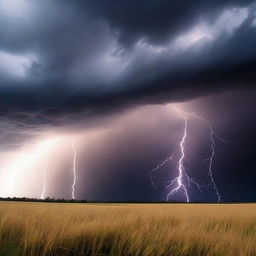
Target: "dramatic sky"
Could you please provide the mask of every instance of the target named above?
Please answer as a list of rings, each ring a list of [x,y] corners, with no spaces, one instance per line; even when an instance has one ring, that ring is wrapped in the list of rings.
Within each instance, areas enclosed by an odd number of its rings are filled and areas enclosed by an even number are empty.
[[[100,200],[186,200],[186,191],[191,201],[217,201],[218,197],[223,201],[256,201],[255,183],[256,177],[255,153],[256,105],[256,2],[249,0],[196,0],[192,1],[174,0],[74,0],[0,0],[0,197],[12,196],[71,198],[81,199]]]

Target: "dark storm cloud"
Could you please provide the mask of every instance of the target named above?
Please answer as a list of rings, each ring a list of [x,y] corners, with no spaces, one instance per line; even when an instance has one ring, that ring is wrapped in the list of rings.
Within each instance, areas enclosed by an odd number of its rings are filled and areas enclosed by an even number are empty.
[[[1,84],[0,88],[1,114],[16,119],[21,116],[30,123],[41,124],[65,122],[69,120],[69,115],[66,119],[58,117],[73,113],[76,120],[77,113],[86,112],[86,115],[113,109],[117,105],[127,106],[135,104],[191,99],[206,93],[218,91],[228,87],[241,87],[254,85],[255,77],[255,60],[256,28],[253,24],[255,17],[254,1],[175,1],[47,1],[39,1],[22,0],[16,9],[12,1],[0,0],[0,56],[1,60],[0,71]],[[206,33],[212,33],[212,40],[203,35],[195,34],[200,24],[206,24]],[[25,117],[29,113],[37,113],[33,119]],[[18,113],[26,113],[25,116]],[[192,43],[187,45],[191,39]]]
[[[96,1],[91,0],[86,2],[85,6],[89,6],[97,15],[104,18],[112,27],[118,31],[119,37],[121,42],[126,45],[133,43],[137,40],[144,37],[157,44],[164,44],[169,39],[174,37],[181,32],[187,30],[202,17],[212,21],[219,15],[219,12],[226,8],[239,7],[245,7],[254,2],[251,0],[229,0],[219,1],[209,0],[181,1],[175,1],[161,0],[157,1],[153,0],[145,1],[128,0],[120,1],[116,0],[110,1],[106,0]]]

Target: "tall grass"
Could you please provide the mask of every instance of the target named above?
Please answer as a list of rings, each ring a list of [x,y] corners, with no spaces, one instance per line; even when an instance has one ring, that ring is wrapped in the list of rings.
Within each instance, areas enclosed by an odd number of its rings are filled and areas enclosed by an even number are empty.
[[[58,256],[84,255],[105,256],[109,255],[114,256],[205,256],[256,256],[256,204],[232,205],[182,205],[178,204],[154,205],[141,205],[133,204],[129,205],[101,204],[58,204],[1,202],[0,207],[0,256],[18,256],[22,255],[31,256],[47,256],[54,255]]]

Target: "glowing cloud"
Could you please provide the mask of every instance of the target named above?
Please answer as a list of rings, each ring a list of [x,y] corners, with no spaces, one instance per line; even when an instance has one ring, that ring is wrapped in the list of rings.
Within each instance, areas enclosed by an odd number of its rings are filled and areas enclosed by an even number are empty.
[[[53,148],[59,141],[59,137],[55,138],[47,138],[44,140],[31,145],[25,146],[21,149],[15,152],[7,152],[2,154],[4,160],[2,164],[0,172],[1,174],[1,179],[0,196],[5,197],[10,196],[30,196],[32,195],[37,197],[35,191],[30,192],[30,188],[32,185],[37,183],[38,175],[35,171],[37,168],[35,167],[47,158]],[[46,181],[46,170],[48,163],[44,167],[44,172],[43,179],[40,180],[43,185],[43,190],[41,193],[41,197],[45,197]],[[23,177],[29,177],[30,182],[27,182],[26,186],[21,191],[21,187],[17,184],[19,184]]]

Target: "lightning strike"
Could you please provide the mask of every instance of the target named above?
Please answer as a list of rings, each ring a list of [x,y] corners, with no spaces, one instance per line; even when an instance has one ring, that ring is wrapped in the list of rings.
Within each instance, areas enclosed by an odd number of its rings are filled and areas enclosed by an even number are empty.
[[[76,166],[76,161],[77,155],[76,150],[74,145],[74,141],[72,141],[71,148],[72,146],[73,156],[73,166],[72,171],[73,169],[73,177],[72,192],[72,199],[75,199],[75,192],[76,184],[77,176],[76,171],[77,173]]]
[[[215,144],[214,139],[213,135],[214,137],[214,132],[211,126],[210,127],[210,131],[211,147],[211,154],[209,162],[208,176],[209,176],[213,185],[213,187],[216,193],[218,200],[219,203],[221,200],[221,196],[216,185],[213,175],[212,168],[213,162],[216,154],[215,151]]]
[[[44,167],[43,174],[43,184],[41,196],[41,197],[39,198],[44,199],[46,198],[45,193],[46,195],[46,187],[47,173],[48,161],[47,161]]]
[[[212,184],[216,194],[218,202],[221,202],[221,196],[219,192],[215,181],[213,175],[213,165],[214,159],[216,156],[215,146],[215,142],[214,137],[221,141],[225,143],[229,143],[227,141],[222,138],[214,131],[212,126],[210,122],[204,118],[195,114],[196,113],[192,113],[191,115],[200,120],[201,120],[207,124],[209,131],[210,134],[209,135],[211,143],[210,147],[211,149],[211,153],[209,159],[208,157],[209,162],[208,169],[208,173],[207,177],[211,178],[210,179],[210,183]]]
[[[190,202],[189,192],[188,188],[191,188],[193,184],[198,190],[203,197],[202,188],[207,186],[212,185],[217,197],[217,201],[221,203],[221,196],[215,181],[213,173],[213,166],[214,160],[216,156],[215,145],[215,138],[223,142],[228,143],[225,139],[221,138],[214,130],[210,122],[206,119],[194,113],[188,113],[176,107],[173,107],[177,113],[184,121],[184,127],[182,137],[179,143],[180,155],[177,166],[178,171],[178,175],[170,181],[166,188],[173,188],[168,192],[166,200],[168,201],[177,193],[181,192],[185,195],[186,202]],[[191,117],[202,121],[207,124],[209,130],[210,148],[210,156],[206,160],[209,162],[208,167],[208,171],[207,176],[210,180],[209,184],[205,185],[201,185],[194,180],[194,179],[189,176],[184,165],[184,161],[186,157],[185,154],[186,141],[188,134],[188,118]],[[157,188],[153,180],[153,173],[158,170],[166,164],[169,160],[173,160],[173,155],[172,155],[150,171],[150,181],[153,187]]]
[[[190,200],[187,188],[184,182],[184,176],[185,172],[184,163],[185,154],[184,145],[186,141],[187,135],[187,129],[188,123],[187,118],[185,115],[181,115],[184,120],[184,130],[182,138],[179,145],[180,146],[181,156],[179,159],[178,164],[179,175],[173,180],[171,181],[171,185],[172,184],[176,183],[176,185],[167,195],[167,200],[168,202],[170,198],[180,190],[183,190],[184,193],[186,198],[186,202],[189,202]]]
[[[153,176],[154,172],[158,171],[159,169],[165,165],[168,161],[172,161],[173,159],[173,155],[170,156],[163,161],[149,172],[149,178],[152,185],[156,190],[157,188],[157,187],[154,181]]]

